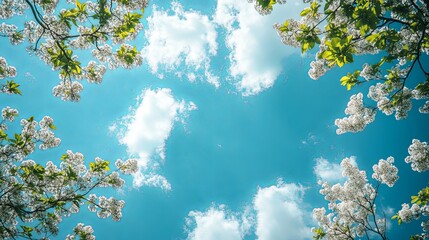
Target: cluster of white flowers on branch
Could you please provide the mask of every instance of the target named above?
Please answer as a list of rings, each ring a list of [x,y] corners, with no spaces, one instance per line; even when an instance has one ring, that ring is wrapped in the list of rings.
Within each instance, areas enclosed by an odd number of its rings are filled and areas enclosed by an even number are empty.
[[[7,78],[15,77],[17,73],[16,68],[12,66],[8,65],[6,59],[0,56],[0,80]],[[15,80],[9,80],[4,84],[0,84],[0,93],[13,94],[21,94],[21,92],[18,87],[21,86],[13,81]]]
[[[8,19],[20,15],[26,15],[22,27],[12,24],[0,23],[0,35],[8,37],[11,43],[15,45],[26,41],[29,45],[27,49],[37,55],[47,64],[52,66],[53,70],[58,71],[60,82],[53,90],[54,95],[68,101],[80,101],[80,91],[84,88],[77,80],[87,79],[91,83],[100,83],[106,70],[106,65],[112,69],[117,67],[132,68],[142,64],[142,57],[135,47],[128,45],[127,42],[132,42],[143,28],[141,21],[143,16],[141,12],[148,6],[148,0],[137,0],[133,1],[123,0],[109,0],[80,2],[79,0],[73,1],[67,1],[67,8],[58,10],[58,0],[48,0],[40,1],[21,0],[17,1],[0,1],[0,19]],[[73,50],[90,50],[97,61],[90,61],[85,68]],[[0,58],[0,80],[4,74],[11,72],[3,66],[3,60]]]
[[[77,239],[77,237],[82,240],[95,240],[95,236],[93,234],[94,231],[92,227],[90,226],[84,226],[84,224],[82,223],[78,223],[76,227],[73,230],[73,234],[70,234],[66,236],[66,240],[73,240]]]
[[[351,96],[346,109],[345,108],[345,113],[350,116],[340,119],[336,119],[335,124],[338,128],[336,131],[337,134],[342,134],[346,132],[355,132],[362,131],[366,126],[368,124],[374,121],[376,113],[375,109],[364,107],[363,102],[363,97],[362,92]]]
[[[303,0],[310,5],[302,10],[300,19],[289,19],[282,23],[278,23],[273,26],[284,44],[301,48],[303,53],[317,46],[319,47],[314,60],[310,65],[309,76],[313,79],[317,80],[329,70],[337,66],[341,67],[345,64],[353,63],[355,55],[378,54],[379,58],[378,62],[364,64],[361,69],[342,77],[340,81],[348,90],[357,85],[365,83],[370,85],[368,97],[377,103],[373,110],[377,109],[387,115],[394,113],[397,120],[406,118],[412,107],[412,100],[429,99],[429,65],[421,59],[429,54],[429,2],[425,0],[395,1],[390,0],[384,1],[351,1],[329,0],[323,1]],[[362,131],[372,118],[373,114],[366,114],[360,110],[365,108],[354,108],[358,111],[349,117],[335,120],[338,127],[337,133],[353,132]],[[270,12],[275,4],[281,4],[286,1],[255,0],[255,7],[262,15]],[[407,86],[407,80],[414,69],[421,74],[422,78],[416,86]],[[422,113],[429,113],[429,100],[418,109]],[[387,69],[388,64],[395,66]],[[362,116],[369,116],[363,121]]]
[[[427,143],[426,142],[422,142],[417,139],[413,139],[411,144],[408,149],[408,151],[410,155],[406,157],[405,162],[410,163],[411,163],[411,168],[415,171],[419,172],[423,172],[429,170],[429,147]]]
[[[318,222],[320,228],[314,230],[316,239],[321,239],[324,237],[329,240],[348,239],[353,239],[374,234],[381,239],[386,239],[386,219],[377,214],[375,201],[378,194],[378,188],[382,183],[392,187],[398,179],[398,169],[393,165],[394,159],[390,157],[386,160],[381,159],[378,164],[373,166],[374,171],[373,178],[378,181],[376,187],[369,183],[365,171],[359,170],[353,158],[346,158],[342,160],[341,165],[343,171],[343,175],[347,180],[342,184],[338,183],[332,186],[327,182],[318,181],[322,188],[320,192],[329,203],[328,206],[329,214],[324,207],[313,209],[313,218]]]
[[[423,60],[429,56],[429,0],[376,0],[372,1],[360,0],[303,0],[310,4],[302,10],[299,19],[289,19],[282,23],[273,25],[284,44],[300,48],[303,53],[317,46],[318,50],[315,54],[315,60],[310,63],[311,68],[308,73],[311,79],[317,80],[331,69],[353,63],[356,55],[375,55],[372,59],[378,59],[371,63],[366,63],[359,69],[342,77],[339,82],[349,90],[357,85],[369,84],[368,98],[376,102],[376,106],[368,107],[364,102],[363,93],[352,95],[345,111],[347,117],[335,120],[338,134],[363,131],[368,123],[373,122],[377,110],[387,115],[395,114],[397,120],[406,118],[415,101],[429,99],[429,69],[428,62]],[[329,202],[329,213],[323,208],[315,209],[314,215],[321,228],[315,229],[315,239],[353,239],[365,235],[369,240],[369,232],[385,239],[385,218],[379,218],[375,211],[375,201],[379,184],[384,183],[391,187],[396,183],[398,170],[393,164],[393,157],[381,161],[373,167],[373,178],[380,183],[375,187],[368,183],[365,172],[359,171],[348,159],[343,160],[344,174],[348,179],[343,185],[337,184],[331,187],[328,183],[323,183],[321,192]],[[429,199],[429,187],[412,197],[412,206],[405,204],[396,218],[408,222],[427,214],[427,203]],[[429,169],[429,149],[426,143],[414,140],[408,150],[410,155],[405,160],[415,171],[422,172]],[[266,0],[254,0],[256,10],[263,14],[269,13],[276,4],[282,4],[286,1]],[[429,221],[422,221],[423,233],[410,239],[428,239]],[[420,113],[429,113],[429,100],[419,108]],[[407,81],[411,76],[418,76],[417,84]]]
[[[85,164],[83,154],[69,150],[61,156],[59,165],[49,160],[44,166],[31,159],[27,159],[28,155],[34,152],[37,147],[43,150],[59,146],[60,139],[55,136],[52,130],[56,129],[51,117],[45,116],[38,122],[32,117],[20,120],[21,132],[13,134],[9,133],[12,129],[8,125],[13,124],[18,114],[18,110],[7,107],[2,110],[2,119],[0,126],[0,239],[7,239],[26,238],[31,239],[35,236],[43,236],[46,240],[49,236],[58,234],[58,225],[64,217],[79,212],[81,206],[87,203],[90,211],[97,212],[98,217],[105,218],[111,216],[113,220],[118,221],[123,217],[121,211],[124,206],[124,201],[112,197],[98,196],[90,193],[96,188],[105,187],[121,188],[124,184],[124,180],[120,177],[119,172],[123,174],[132,174],[138,171],[137,160],[133,159],[123,160],[117,160],[116,170],[111,171],[109,167],[109,161],[98,158],[89,163],[89,168]],[[74,231],[74,235],[69,235],[67,239],[74,239],[77,235],[82,239],[94,239],[91,227],[78,224]]]
[[[365,171],[359,170],[353,158],[346,158],[340,163],[343,170],[343,175],[347,180],[342,184],[338,183],[332,186],[327,182],[318,181],[322,188],[320,192],[329,203],[328,208],[329,212],[324,208],[315,208],[312,215],[319,224],[319,228],[313,229],[315,239],[355,239],[360,237],[377,236],[381,239],[386,239],[386,218],[385,214],[376,213],[376,199],[378,195],[378,189],[381,184],[385,184],[392,188],[398,179],[398,169],[394,164],[394,158],[389,156],[386,160],[382,159],[372,167],[373,171],[372,178],[377,181],[375,187],[369,183]],[[411,196],[411,205],[406,203],[402,204],[402,209],[391,219],[397,219],[399,224],[403,222],[407,223],[429,216],[429,187],[424,187],[416,196]],[[429,170],[429,148],[427,143],[414,139],[408,150],[410,155],[405,158],[405,162],[410,163],[413,170],[420,172]],[[421,223],[423,233],[412,236],[411,239],[429,239],[429,219],[425,218]]]
[[[392,217],[392,219],[397,219],[399,224],[404,223],[402,222],[408,223],[412,221],[421,219],[422,218],[426,218],[421,223],[422,233],[415,235],[410,238],[412,240],[423,240],[429,238],[429,218],[428,220],[429,212],[429,207],[428,203],[429,197],[429,187],[426,187],[418,192],[418,196],[411,196],[411,205],[406,203],[402,204],[402,208],[397,214]]]

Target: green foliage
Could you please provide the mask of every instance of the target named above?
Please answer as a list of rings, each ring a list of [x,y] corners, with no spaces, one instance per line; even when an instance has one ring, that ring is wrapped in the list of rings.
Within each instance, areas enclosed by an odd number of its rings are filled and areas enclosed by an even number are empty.
[[[325,237],[326,233],[324,232],[322,228],[315,228],[317,229],[313,229],[313,233],[314,233],[313,239],[317,240],[321,240]]]
[[[349,90],[354,86],[359,83],[358,79],[360,72],[359,70],[356,70],[353,74],[349,73],[345,76],[343,76],[340,80],[342,86],[346,86],[347,90]]]
[[[323,51],[319,57],[325,59],[329,62],[329,66],[331,67],[335,65],[335,64],[341,67],[346,63],[350,63],[354,61],[353,57],[354,49],[351,43],[352,41],[352,36],[348,36],[348,37],[340,39],[341,38],[333,38],[329,40],[326,41],[325,44],[328,48],[327,50]]]
[[[300,31],[296,33],[296,37],[297,41],[301,44],[301,49],[302,53],[304,53],[314,47],[316,43],[319,44],[321,43],[319,38],[318,35],[317,29],[314,28],[310,26],[303,24],[300,27]]]
[[[277,3],[276,0],[257,0],[257,4],[264,10],[266,10],[271,11],[273,7],[273,5],[275,5]]]
[[[419,83],[416,87],[417,90],[421,92],[421,93],[425,95],[429,95],[429,75],[428,77],[424,83]]]
[[[101,161],[91,162],[89,166],[90,166],[90,170],[91,172],[95,172],[110,171],[109,165],[109,161],[105,160],[103,160]]]
[[[363,106],[365,111],[370,110],[374,111],[379,110],[387,115],[394,114],[397,120],[406,118],[415,100],[423,100],[427,102],[418,110],[422,113],[427,113],[429,94],[429,65],[427,60],[429,52],[429,12],[429,1],[360,0],[350,1],[335,0],[317,1],[313,0],[301,10],[299,19],[288,19],[282,24],[276,24],[275,28],[284,44],[300,48],[302,53],[314,48],[318,50],[308,75],[313,79],[318,79],[331,69],[355,62],[356,55],[372,55],[371,59],[377,59],[375,64],[364,63],[361,69],[354,69],[340,79],[340,84],[350,91],[355,85],[369,84],[369,92],[367,96],[376,103],[375,107]],[[367,125],[366,121],[352,121],[349,117],[337,122],[339,133],[363,131],[362,124]],[[425,187],[415,196],[411,196],[411,203],[427,207],[429,200],[429,187]],[[323,229],[319,228],[314,230],[314,239],[335,238],[338,234],[327,228]],[[274,4],[267,0],[258,0],[255,7],[262,15],[271,11]],[[344,229],[339,224],[338,231],[351,240],[350,229]],[[397,220],[399,224],[417,219],[401,219],[397,213],[391,218]],[[427,239],[427,233],[413,236],[409,239]],[[362,115],[361,111],[354,110],[346,115]],[[414,79],[412,83],[408,80],[411,75]],[[323,3],[321,8],[319,2]]]
[[[115,28],[114,31],[114,37],[118,37],[122,39],[124,39],[130,35],[131,34],[135,32],[135,27],[139,24],[140,20],[143,16],[141,14],[135,13],[126,13],[123,20],[122,24]]]
[[[399,226],[402,222],[402,221],[401,217],[397,214],[394,214],[396,215],[393,215],[391,219],[393,220],[397,220]]]
[[[49,49],[47,51],[50,57],[50,60],[55,68],[59,68],[61,69],[60,74],[67,77],[72,76],[81,75],[82,71],[80,66],[80,62],[74,59],[73,56],[73,51],[67,48],[69,47],[63,43],[59,43],[55,45],[55,48]]]
[[[82,3],[77,0],[76,1],[76,7],[72,9],[67,9],[63,11],[59,14],[59,21],[66,24],[69,29],[71,29],[72,24],[77,27],[78,26],[77,22],[78,18],[81,18],[88,15],[88,13],[86,9],[86,3]]]
[[[13,93],[14,94],[22,95],[22,94],[19,88],[20,85],[17,83],[13,81],[15,80],[9,80],[11,81],[7,81],[6,86],[6,91],[9,92]]]
[[[379,1],[356,1],[357,5],[354,10],[352,14],[352,18],[357,20],[355,22],[355,27],[360,30],[360,34],[363,36],[370,31],[376,28],[377,26],[378,21],[378,17],[376,16],[379,16],[381,12],[381,6]]]
[[[124,60],[127,64],[132,65],[135,60],[138,53],[137,48],[135,47],[131,48],[133,49],[128,48],[123,45],[122,45],[120,49],[117,50],[118,57]]]
[[[318,15],[319,11],[320,5],[317,1],[313,1],[310,6],[301,11],[300,16],[302,17],[310,15],[312,17],[316,17]]]
[[[415,203],[421,206],[427,205],[429,200],[429,187],[427,187],[419,191],[417,196],[411,196],[411,203]]]
[[[98,11],[94,14],[91,17],[99,21],[100,26],[103,26],[107,24],[112,15],[107,6],[107,0],[100,0],[98,1],[99,5],[99,11]]]
[[[415,236],[411,236],[410,239],[411,240],[425,240],[426,238],[426,237],[419,235],[413,235]]]

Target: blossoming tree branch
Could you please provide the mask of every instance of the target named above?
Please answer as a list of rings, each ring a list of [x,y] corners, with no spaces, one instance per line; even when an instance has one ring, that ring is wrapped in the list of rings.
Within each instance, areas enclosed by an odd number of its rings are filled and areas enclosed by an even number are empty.
[[[115,162],[116,169],[110,170],[110,161],[97,158],[85,166],[83,153],[68,151],[59,157],[60,165],[48,161],[44,166],[27,157],[37,149],[44,150],[58,146],[61,140],[54,135],[55,126],[51,117],[45,116],[38,122],[32,117],[22,119],[16,124],[18,110],[10,107],[4,107],[1,112],[0,135],[0,239],[46,239],[59,233],[58,225],[62,218],[78,212],[85,203],[91,212],[96,212],[98,217],[103,218],[111,217],[116,221],[121,220],[124,201],[112,197],[98,196],[92,193],[96,188],[105,187],[121,188],[125,182],[119,175],[136,173],[138,168],[136,159],[123,160],[119,159]],[[114,1],[104,0],[81,2],[77,0],[59,4],[57,0],[9,0],[0,2],[0,17],[3,21],[0,26],[0,36],[9,38],[12,45],[26,43],[28,52],[36,55],[54,70],[59,72],[59,84],[52,89],[53,95],[68,101],[79,101],[82,85],[79,81],[85,79],[91,83],[100,83],[107,67],[112,69],[120,67],[129,68],[140,65],[142,61],[141,57],[135,46],[129,44],[137,35],[142,28],[142,14],[148,2],[144,0],[131,1],[125,0]],[[17,72],[15,67],[9,65],[6,59],[0,56],[0,94],[22,94],[18,83],[13,79]],[[80,222],[66,238],[71,239],[95,239],[92,228]],[[93,60],[83,64],[73,50],[83,50],[92,52]],[[6,22],[24,15],[26,20],[19,26]]]
[[[288,19],[283,23],[274,24],[274,27],[284,44],[300,48],[303,54],[316,47],[315,60],[311,62],[308,74],[312,79],[317,80],[330,70],[352,63],[357,55],[373,55],[374,62],[365,63],[362,67],[342,77],[339,82],[349,90],[359,85],[369,87],[367,98],[376,102],[374,106],[364,104],[364,93],[353,94],[344,112],[349,116],[334,121],[337,128],[337,134],[352,133],[364,130],[366,125],[374,121],[377,110],[387,115],[395,114],[396,120],[405,119],[412,108],[413,100],[417,101],[426,100],[419,108],[420,113],[429,114],[429,69],[428,62],[429,46],[429,0],[329,0],[321,1],[303,0],[308,5],[300,13],[301,19]],[[393,156],[373,166],[374,173],[372,177],[378,182],[374,186],[368,182],[365,171],[360,171],[347,159],[343,160],[342,165],[344,170],[343,174],[347,179],[345,183],[331,186],[326,182],[321,182],[322,188],[321,192],[329,202],[329,214],[325,208],[314,209],[314,218],[318,221],[320,228],[314,229],[314,239],[352,239],[363,237],[370,239],[377,236],[381,239],[386,239],[386,216],[376,212],[375,204],[380,184],[385,184],[392,187],[398,178],[398,170],[393,164]],[[417,196],[412,196],[411,205],[403,204],[401,210],[392,217],[400,223],[413,221],[429,214],[429,186],[418,192]],[[429,170],[429,147],[426,142],[414,139],[408,150],[409,155],[405,160],[415,172],[424,172]],[[255,8],[261,14],[269,14],[276,4],[284,4],[286,0],[254,0]],[[424,232],[411,237],[411,239],[428,239],[429,222],[426,218],[421,224]],[[410,79],[413,72],[418,79]]]
[[[129,44],[137,35],[143,27],[141,21],[144,10],[148,3],[148,0],[138,0],[134,1],[124,0],[104,0],[81,2],[77,0],[68,1],[60,6],[58,0],[20,0],[18,1],[1,1],[0,6],[0,19],[11,19],[22,15],[29,16],[22,26],[3,22],[0,26],[0,35],[8,37],[13,46],[24,42],[28,44],[27,50],[36,55],[54,70],[59,72],[59,84],[52,89],[54,95],[68,101],[79,101],[83,85],[78,81],[86,79],[89,83],[100,83],[108,66],[111,70],[119,67],[130,68],[141,65],[142,61],[140,53],[135,46]],[[83,50],[92,52],[93,60],[82,64],[74,50]],[[3,85],[3,92],[16,92],[19,85],[12,81]],[[0,76],[8,69],[0,68]]]

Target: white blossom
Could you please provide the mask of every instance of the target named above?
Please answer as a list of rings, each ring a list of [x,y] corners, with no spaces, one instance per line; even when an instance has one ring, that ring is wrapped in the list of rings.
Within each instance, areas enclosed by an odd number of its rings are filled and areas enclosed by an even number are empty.
[[[83,67],[82,69],[84,73],[84,78],[86,78],[87,79],[89,83],[101,83],[103,76],[106,71],[106,67],[103,65],[97,65],[95,61],[90,61],[87,67]]]
[[[53,134],[54,121],[51,117],[45,116],[38,123],[34,118],[22,119],[19,123],[22,130],[9,138],[15,138],[13,142],[9,140],[5,140],[0,143],[0,175],[2,179],[0,186],[2,190],[0,197],[0,212],[8,212],[0,217],[2,224],[8,230],[0,229],[0,239],[7,239],[15,237],[9,233],[15,233],[19,226],[23,226],[27,223],[35,223],[30,226],[36,226],[33,234],[45,232],[55,236],[59,231],[59,225],[64,217],[80,212],[82,206],[88,201],[88,209],[92,212],[96,212],[101,217],[105,218],[110,216],[114,221],[121,220],[124,201],[112,197],[98,196],[89,193],[94,187],[110,187],[119,188],[125,184],[124,180],[120,177],[119,172],[134,172],[136,167],[136,160],[131,159],[121,163],[123,168],[112,171],[108,168],[109,162],[97,157],[94,162],[90,163],[88,168],[86,167],[83,154],[69,150],[61,156],[61,161],[58,167],[53,161],[47,161],[44,167],[34,160],[28,159],[28,155],[34,152],[38,148],[45,149],[57,146],[61,140]],[[74,233],[67,236],[67,239],[74,239],[85,235],[88,239],[94,239],[92,227],[81,224],[76,227]],[[16,111],[10,108],[5,108],[1,113],[8,119],[7,113]],[[49,211],[40,211],[37,209],[45,209],[49,204]],[[22,185],[21,189],[16,189],[16,184]],[[58,206],[54,205],[61,202],[65,203]]]
[[[338,128],[336,131],[337,134],[342,134],[348,132],[358,132],[363,130],[366,126],[368,124],[374,121],[376,112],[373,109],[364,107],[363,104],[363,97],[362,93],[357,93],[359,94],[352,95],[346,109],[345,108],[345,113],[350,116],[344,118],[335,120],[335,124]]]
[[[411,166],[412,170],[419,172],[423,172],[428,170],[429,168],[429,147],[427,143],[426,142],[422,142],[417,139],[413,139],[411,144],[408,149],[409,156],[406,157],[405,160],[406,163],[411,163]]]
[[[380,72],[372,67],[372,65],[365,63],[362,68],[362,71],[360,72],[360,76],[364,78],[367,81],[375,79],[380,79],[382,76]]]
[[[16,75],[16,68],[8,65],[6,59],[2,57],[0,57],[0,79],[2,79],[6,77],[15,77]]]
[[[389,187],[393,187],[393,186],[398,179],[398,168],[393,165],[394,161],[394,157],[389,157],[385,160],[383,159],[379,160],[379,163],[374,165],[372,168],[374,172],[372,176],[374,179],[389,186]]]
[[[308,71],[308,75],[314,80],[318,80],[320,77],[324,75],[329,68],[326,60],[322,59],[317,59],[316,61],[312,61],[310,64],[311,69]]]
[[[54,96],[59,97],[61,97],[62,100],[67,101],[79,101],[80,99],[80,93],[83,89],[83,87],[81,83],[75,81],[71,82],[67,81],[68,82],[60,82],[59,85],[55,86],[52,91]]]
[[[328,209],[323,207],[313,209],[313,217],[326,234],[325,236],[327,240],[348,239],[364,236],[369,231],[382,235],[386,234],[384,226],[378,226],[374,224],[373,219],[376,219],[377,224],[383,224],[386,220],[377,216],[376,209],[374,202],[377,195],[377,190],[368,181],[365,171],[359,170],[355,162],[354,158],[346,158],[341,161],[341,166],[343,170],[343,175],[347,180],[342,184],[338,183],[332,186],[327,182],[318,182],[321,186],[320,192],[328,202]]]
[[[14,121],[14,119],[17,115],[18,117],[18,110],[16,109],[11,108],[8,106],[2,109],[2,115],[1,113],[3,120],[6,120],[10,122]]]
[[[399,216],[402,221],[407,223],[417,219],[420,217],[420,209],[419,205],[415,204],[412,205],[410,209],[410,207],[409,204],[404,204],[406,203],[402,204],[402,208],[398,213]]]

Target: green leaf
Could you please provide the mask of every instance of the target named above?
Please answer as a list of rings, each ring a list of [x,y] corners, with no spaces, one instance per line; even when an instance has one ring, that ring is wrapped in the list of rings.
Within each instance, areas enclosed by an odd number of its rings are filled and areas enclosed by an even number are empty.
[[[258,5],[261,6],[264,10],[269,9],[270,11],[275,3],[276,5],[276,1],[274,0],[257,0]]]
[[[15,94],[22,95],[20,90],[19,87],[20,85],[17,83],[13,81],[15,80],[9,80],[11,81],[7,81],[6,84],[7,91],[12,93]]]
[[[359,83],[358,79],[360,72],[359,70],[358,70],[353,73],[354,74],[349,73],[345,76],[343,76],[340,80],[342,86],[346,86],[347,90],[349,90],[354,86]]]
[[[311,13],[312,10],[309,8],[305,8],[302,12],[301,10],[300,16],[303,16],[301,17],[308,15],[310,13]]]
[[[50,122],[49,127],[50,129],[55,130],[57,129],[55,125],[51,123]]]
[[[63,160],[61,161],[68,159],[68,154],[62,154],[60,160]]]
[[[393,215],[391,219],[393,220],[397,219],[398,223],[399,226],[402,222],[402,220],[398,214],[395,214],[394,217]]]
[[[8,136],[4,131],[3,129],[0,129],[0,140],[8,140]]]
[[[32,231],[34,230],[32,227],[28,226],[20,226],[23,231],[23,234],[29,237],[33,236],[32,235]]]
[[[318,240],[320,240],[324,238],[326,234],[323,230],[323,229],[319,227],[319,228],[313,230],[314,235],[313,238],[313,239]]]
[[[103,161],[95,162],[91,162],[90,165],[90,171],[93,172],[110,171],[109,165],[109,161],[105,160]]]

